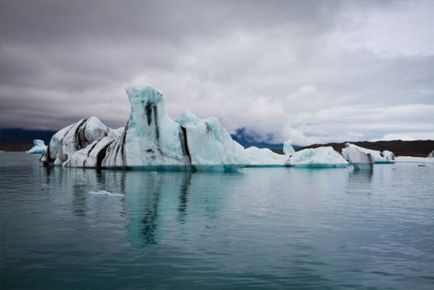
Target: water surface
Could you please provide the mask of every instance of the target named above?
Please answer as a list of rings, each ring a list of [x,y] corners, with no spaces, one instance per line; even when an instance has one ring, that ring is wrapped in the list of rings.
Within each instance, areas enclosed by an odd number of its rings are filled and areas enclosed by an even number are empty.
[[[0,153],[1,289],[251,289],[297,288],[302,289],[434,289],[434,165],[420,167],[416,164],[377,165],[372,172],[337,169],[248,168],[230,173],[113,171],[109,170],[43,168],[35,157],[19,153]]]

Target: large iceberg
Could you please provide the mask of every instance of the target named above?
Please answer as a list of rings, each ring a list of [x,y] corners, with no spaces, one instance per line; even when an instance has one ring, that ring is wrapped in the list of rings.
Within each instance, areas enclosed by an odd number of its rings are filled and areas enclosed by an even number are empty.
[[[167,112],[164,95],[150,87],[130,87],[126,90],[131,106],[131,110],[128,122],[124,128],[114,130],[107,127],[95,117],[81,120],[60,130],[52,137],[46,153],[40,160],[46,164],[62,165],[66,167],[136,168],[200,168],[219,167],[224,169],[233,167],[248,166],[284,166],[287,156],[277,154],[268,149],[261,149],[254,147],[246,149],[231,138],[230,134],[224,129],[216,118],[201,119],[190,112],[183,113],[176,121],[170,118]]]
[[[305,168],[333,168],[348,167],[348,162],[337,152],[330,146],[325,147],[311,148],[301,150],[296,152],[289,157],[287,164],[292,167]]]
[[[47,150],[47,146],[45,145],[44,141],[39,139],[34,139],[33,142],[34,146],[30,149],[26,151],[26,153],[31,154],[45,154]]]

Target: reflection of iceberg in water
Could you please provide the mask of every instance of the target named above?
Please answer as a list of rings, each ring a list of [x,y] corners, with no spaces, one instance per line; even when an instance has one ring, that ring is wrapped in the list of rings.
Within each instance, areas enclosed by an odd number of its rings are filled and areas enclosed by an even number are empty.
[[[187,209],[188,199],[190,194],[191,182],[192,174],[188,172],[184,175],[183,179],[182,184],[181,183],[179,194],[178,219],[181,223],[185,222],[185,221],[187,214]]]
[[[367,170],[355,170],[349,171],[347,186],[347,193],[366,194],[370,194],[371,192],[371,186],[373,175],[373,169],[369,169]]]
[[[243,179],[242,173],[190,172],[155,172],[143,171],[91,170],[71,168],[64,169],[53,167],[45,167],[42,176],[42,185],[48,193],[53,195],[61,204],[70,204],[72,214],[83,219],[83,226],[87,226],[86,219],[95,217],[105,219],[124,219],[128,238],[130,242],[136,246],[158,244],[165,236],[178,235],[183,235],[186,229],[183,225],[195,223],[199,227],[208,227],[216,220],[225,204],[225,199],[228,195],[228,189],[234,188],[239,181]]]
[[[226,174],[220,173],[165,172],[151,172],[131,171],[126,173],[124,178],[126,201],[126,209],[128,217],[128,236],[130,241],[137,246],[142,246],[150,244],[158,244],[164,237],[165,229],[170,227],[176,231],[181,230],[180,225],[185,223],[188,218],[193,218],[198,215],[204,216],[208,219],[213,219],[219,214],[224,202],[221,195],[222,185],[225,186],[222,180]]]
[[[168,185],[168,183],[164,183],[162,178],[157,174],[141,174],[141,172],[128,172],[125,176],[126,180],[125,182],[126,186],[125,190],[126,198],[126,205],[128,216],[128,234],[130,241],[137,245],[152,244],[158,243],[160,234],[158,233],[161,216],[160,215],[160,201],[163,187]]]

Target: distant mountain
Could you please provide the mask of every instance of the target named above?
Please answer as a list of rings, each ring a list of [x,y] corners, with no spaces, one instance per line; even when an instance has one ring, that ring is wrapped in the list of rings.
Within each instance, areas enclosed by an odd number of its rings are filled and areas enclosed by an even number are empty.
[[[256,141],[259,140],[272,140],[274,136],[272,134],[268,134],[265,136],[259,134],[245,128],[238,128],[231,136],[232,138],[246,148],[253,146],[260,148],[268,148],[272,150],[277,152],[281,152],[283,148],[283,143],[275,143],[271,141]],[[293,145],[295,150],[301,148],[301,146]]]
[[[27,143],[31,144],[34,139],[42,139],[45,143],[49,142],[52,136],[56,131],[48,130],[34,130],[14,128],[0,128],[0,143],[5,144],[9,144],[13,143],[17,144],[19,143],[23,144]]]

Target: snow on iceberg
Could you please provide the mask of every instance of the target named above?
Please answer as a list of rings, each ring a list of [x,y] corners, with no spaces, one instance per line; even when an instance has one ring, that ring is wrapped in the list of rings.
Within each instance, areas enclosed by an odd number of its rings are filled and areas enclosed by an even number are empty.
[[[311,148],[301,150],[296,152],[290,156],[287,162],[289,166],[301,168],[333,168],[348,167],[348,162],[337,152],[330,146],[325,147]]]
[[[45,145],[44,141],[39,139],[34,139],[33,142],[34,146],[25,153],[32,154],[45,154],[47,150],[47,146]]]
[[[184,113],[175,121],[169,117],[165,103],[165,98],[160,92],[150,87],[143,86],[139,87],[130,87],[126,90],[131,106],[129,119],[125,127],[114,130],[107,127],[95,117],[81,120],[60,130],[52,137],[46,154],[40,160],[46,164],[52,163],[69,167],[135,168],[143,168],[192,167],[196,168],[211,167],[249,166],[285,165],[286,156],[277,154],[267,149],[252,148],[247,150],[231,138],[230,134],[224,129],[216,118],[201,119],[190,112]]]

